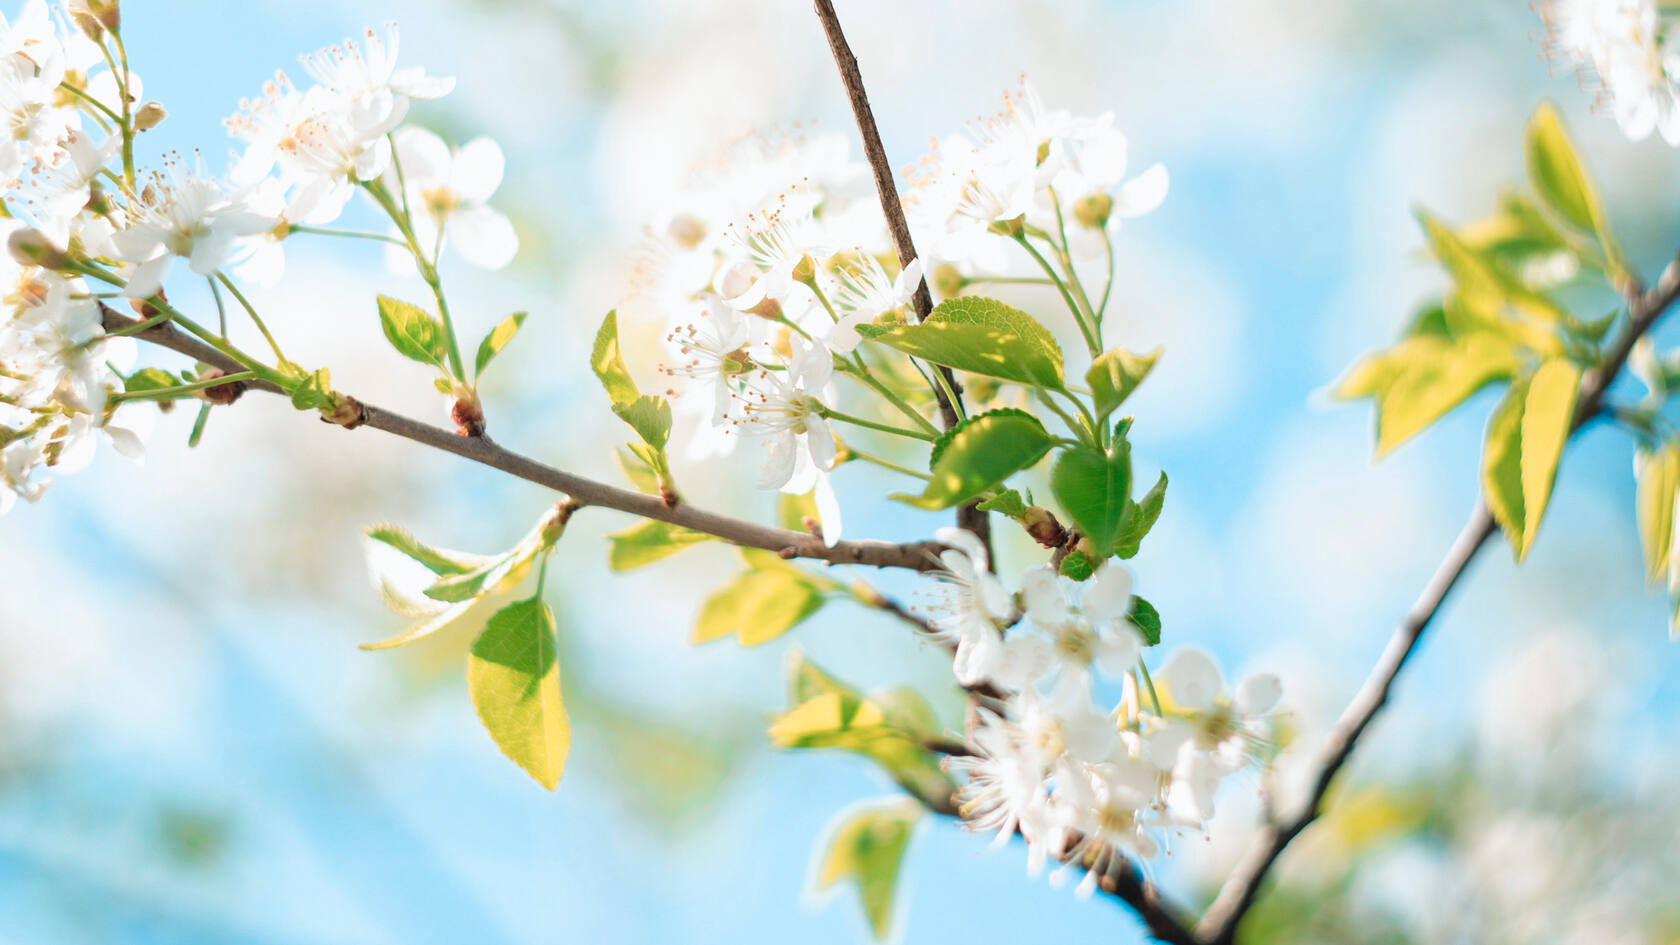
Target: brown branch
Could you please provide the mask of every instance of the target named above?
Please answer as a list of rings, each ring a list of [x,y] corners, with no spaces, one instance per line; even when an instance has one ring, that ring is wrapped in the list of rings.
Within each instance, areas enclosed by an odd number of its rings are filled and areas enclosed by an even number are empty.
[[[842,541],[829,548],[815,535],[755,524],[682,503],[671,506],[660,498],[615,487],[570,473],[501,447],[485,436],[465,437],[370,404],[358,402],[361,417],[345,426],[369,426],[476,462],[567,495],[576,505],[609,508],[703,532],[734,544],[773,551],[785,557],[927,572],[940,568],[936,555],[946,546],[934,541],[895,543],[876,541]],[[232,373],[244,368],[218,350],[164,322],[132,335]],[[106,308],[103,323],[108,331],[134,326],[138,321]],[[280,387],[264,381],[249,381],[250,389],[281,394]]]
[[[848,44],[831,0],[814,0],[815,11],[823,27],[859,129],[865,155],[871,170],[882,210],[901,266],[907,266],[918,257],[891,170],[868,99],[858,63]],[[951,398],[960,398],[963,390],[950,368],[942,365],[931,365],[952,394],[949,398],[939,382],[933,385],[944,429],[952,429],[959,421],[958,405]],[[958,509],[958,524],[978,537],[990,553],[991,548],[989,516],[972,503]],[[913,296],[912,305],[919,320],[925,320],[933,309],[925,274]]]
[[[1478,550],[1496,533],[1495,522],[1479,499],[1471,515],[1424,591],[1390,639],[1369,677],[1339,718],[1317,756],[1312,791],[1292,816],[1265,824],[1217,894],[1195,930],[1206,945],[1230,945],[1239,924],[1253,903],[1270,869],[1288,845],[1322,813],[1328,791],[1371,721],[1386,703],[1395,680],[1448,595],[1465,572]],[[1623,368],[1634,345],[1680,297],[1680,257],[1668,264],[1649,291],[1635,284],[1626,287],[1630,320],[1596,367],[1582,377],[1571,434],[1600,413],[1608,387]]]

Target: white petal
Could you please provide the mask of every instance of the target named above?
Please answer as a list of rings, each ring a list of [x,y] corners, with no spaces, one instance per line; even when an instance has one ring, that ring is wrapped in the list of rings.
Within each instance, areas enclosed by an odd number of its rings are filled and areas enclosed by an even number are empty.
[[[1070,611],[1057,574],[1046,567],[1035,567],[1028,570],[1022,577],[1022,588],[1029,616],[1036,622],[1048,626],[1056,626],[1069,619]]]
[[[1080,605],[1081,612],[1093,622],[1102,622],[1122,618],[1129,612],[1133,588],[1133,577],[1127,568],[1112,561],[1108,561],[1101,565],[1084,591]]]
[[[807,430],[806,441],[812,459],[818,469],[828,470],[833,468],[836,457],[836,447],[833,435],[826,420],[819,415],[813,414],[806,419]]]
[[[776,437],[762,471],[758,484],[759,489],[780,489],[792,476],[798,452],[797,436],[788,431]]]
[[[501,269],[513,259],[518,249],[518,237],[510,221],[501,213],[488,207],[479,206],[465,209],[451,215],[449,225],[454,237],[457,251],[466,259],[476,265],[491,270]]]
[[[465,144],[455,156],[450,170],[448,187],[466,204],[484,204],[499,186],[503,179],[505,163],[502,151],[494,141],[486,137],[479,137]]]
[[[1119,677],[1135,666],[1141,653],[1141,640],[1137,634],[1128,627],[1119,627],[1101,633],[1097,647],[1096,658],[1098,665],[1108,677]]]
[[[1120,217],[1136,217],[1152,211],[1162,203],[1167,193],[1168,185],[1168,174],[1163,165],[1157,163],[1138,176],[1122,185],[1115,194],[1112,215]]]
[[[1262,673],[1248,676],[1237,685],[1234,693],[1233,704],[1240,716],[1251,717],[1259,716],[1268,712],[1276,706],[1282,695],[1281,681],[1274,673]]]
[[[815,488],[815,503],[821,525],[822,536],[825,544],[832,547],[840,541],[842,530],[842,518],[841,509],[831,483],[830,477],[826,475],[819,475]]]
[[[156,294],[161,287],[173,258],[167,253],[139,266],[129,277],[125,289],[125,295],[130,298],[148,298]]]
[[[1174,652],[1161,673],[1161,677],[1170,690],[1171,698],[1174,702],[1191,710],[1200,711],[1212,708],[1224,687],[1218,667],[1203,650],[1187,646]]]

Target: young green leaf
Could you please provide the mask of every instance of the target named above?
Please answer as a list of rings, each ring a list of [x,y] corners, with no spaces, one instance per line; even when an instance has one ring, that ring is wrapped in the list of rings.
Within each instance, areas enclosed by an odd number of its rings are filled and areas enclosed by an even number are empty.
[[[475,377],[481,376],[491,362],[519,331],[528,313],[520,312],[509,316],[496,325],[482,340],[477,351],[475,366]]]
[[[1096,358],[1086,375],[1099,421],[1103,420],[1124,402],[1150,372],[1162,353],[1159,347],[1146,356],[1135,355],[1123,349],[1113,349]]]
[[[1012,475],[1037,463],[1053,445],[1053,439],[1036,418],[1023,411],[1006,408],[971,417],[942,436],[931,470],[933,476],[920,495],[894,494],[891,498],[925,509],[942,509],[966,502]]]
[[[616,311],[609,311],[598,332],[591,355],[591,367],[615,406],[628,404],[636,400],[640,394],[620,355]]]
[[[1656,581],[1667,573],[1671,556],[1676,495],[1680,488],[1680,443],[1667,439],[1654,451],[1638,449],[1635,455],[1636,489],[1636,517],[1649,581]]]
[[[1133,595],[1127,618],[1138,630],[1147,646],[1154,646],[1160,643],[1162,626],[1159,614],[1155,607],[1142,597]]]
[[[620,448],[614,452],[621,470],[632,485],[641,492],[649,494],[658,494],[659,488],[658,475],[643,455]]]
[[[157,367],[147,367],[123,378],[125,392],[130,393],[157,390],[164,390],[179,386],[184,383],[173,375]]]
[[[417,540],[410,532],[397,526],[388,524],[376,524],[367,528],[365,534],[368,539],[387,545],[423,565],[433,573],[442,576],[467,573],[483,566],[493,559],[489,556],[480,555],[429,546]]]
[[[817,891],[826,890],[842,880],[850,881],[856,888],[860,903],[876,941],[888,938],[893,915],[896,883],[913,829],[921,815],[920,806],[912,799],[896,798],[886,803],[857,809],[841,819],[827,839],[815,882]]]
[[[1456,289],[1477,301],[1479,310],[1498,310],[1508,306],[1528,317],[1549,325],[1561,324],[1568,311],[1548,297],[1529,288],[1469,246],[1445,224],[1425,211],[1419,210],[1417,214],[1433,253],[1454,280]]]
[[[295,408],[300,410],[319,409],[330,407],[332,402],[332,393],[329,369],[321,368],[307,376],[293,391],[291,400]]]
[[[1488,421],[1482,465],[1484,493],[1490,510],[1506,533],[1517,561],[1525,557],[1533,542],[1548,503],[1562,450],[1571,429],[1580,374],[1575,364],[1556,359],[1542,364],[1535,372],[1515,381]]]
[[[1164,506],[1164,498],[1168,482],[1166,474],[1162,472],[1156,484],[1136,504],[1128,504],[1120,535],[1116,544],[1116,554],[1123,559],[1134,557],[1140,549],[1141,542],[1154,526]]]
[[[537,597],[509,605],[494,615],[471,649],[466,679],[476,713],[500,750],[542,785],[553,791],[561,778],[570,744],[569,723],[562,699],[556,648],[556,626],[552,611]]]
[[[1368,356],[1355,365],[1334,390],[1336,396],[1347,398],[1371,396],[1376,400],[1377,457],[1383,456],[1419,432],[1488,383],[1514,375],[1522,361],[1506,339],[1482,331],[1463,338],[1449,339],[1434,335],[1408,337],[1386,351]]]
[[[1080,551],[1074,550],[1065,555],[1058,569],[1059,574],[1077,582],[1084,582],[1093,576],[1095,569],[1089,557]]]
[[[615,402],[612,409],[623,421],[631,427],[646,444],[656,450],[662,450],[668,441],[672,423],[672,412],[669,404],[664,398],[651,395],[640,395],[626,402]]]
[[[376,300],[384,334],[395,349],[406,357],[419,362],[442,367],[446,353],[446,337],[441,323],[416,306],[381,294]]]
[[[777,523],[782,528],[799,532],[806,532],[805,521],[820,521],[820,516],[815,499],[815,491],[802,494],[779,493],[777,503]]]
[[[1082,535],[1094,545],[1097,562],[1105,559],[1111,554],[1119,537],[1126,504],[1130,496],[1131,465],[1129,445],[1121,440],[1110,452],[1085,446],[1064,451],[1052,469],[1051,478],[1052,489],[1063,509]]]
[[[1050,332],[1027,313],[992,299],[969,296],[943,301],[924,322],[889,327],[859,326],[860,335],[930,362],[965,371],[1039,387],[1061,388],[1064,384],[1061,349]]]
[[[679,526],[653,520],[644,520],[627,529],[606,536],[611,543],[609,554],[609,568],[614,571],[627,571],[661,560],[697,543],[708,540],[711,536]]]
[[[994,497],[978,504],[978,508],[983,511],[999,513],[1013,520],[1020,521],[1025,515],[1028,506],[1020,493],[1013,489],[1002,489]]]

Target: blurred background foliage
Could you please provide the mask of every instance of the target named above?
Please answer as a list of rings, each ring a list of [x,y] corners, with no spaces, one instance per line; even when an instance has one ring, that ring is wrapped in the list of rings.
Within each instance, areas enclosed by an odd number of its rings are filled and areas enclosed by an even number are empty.
[[[463,638],[372,656],[353,646],[396,630],[365,581],[358,538],[362,525],[393,520],[428,540],[483,552],[509,545],[552,500],[533,488],[370,432],[347,434],[250,397],[186,450],[189,415],[163,416],[144,467],[108,458],[0,523],[0,942],[465,942],[867,940],[867,923],[849,902],[822,909],[808,898],[812,844],[844,806],[891,790],[862,760],[768,749],[763,727],[784,704],[782,663],[792,645],[858,686],[917,685],[949,725],[960,720],[945,661],[889,619],[838,606],[763,648],[686,642],[698,602],[737,567],[728,549],[703,547],[631,575],[608,575],[601,535],[626,523],[607,512],[578,516],[551,573],[575,749],[558,795],[541,793],[485,740],[463,695]],[[1300,763],[1358,682],[1472,503],[1486,395],[1376,466],[1364,409],[1326,410],[1321,392],[1358,353],[1384,344],[1439,284],[1409,210],[1420,203],[1458,224],[1483,216],[1521,171],[1521,126],[1537,101],[1557,99],[1600,182],[1629,256],[1648,275],[1680,245],[1675,154],[1655,140],[1630,146],[1571,77],[1539,57],[1539,18],[1516,0],[1293,0],[1057,3],[851,0],[841,4],[895,162],[981,113],[1025,70],[1053,105],[1115,114],[1139,162],[1165,161],[1174,187],[1162,211],[1125,230],[1110,343],[1167,354],[1134,403],[1139,477],[1170,467],[1174,493],[1136,572],[1174,641],[1206,644],[1227,667],[1281,672],[1295,737],[1261,788],[1278,798],[1299,790]],[[1303,838],[1248,927],[1247,942],[1660,943],[1680,940],[1680,901],[1673,892],[1676,682],[1661,593],[1641,586],[1626,437],[1592,429],[1566,457],[1545,530],[1521,571],[1492,549],[1442,619],[1339,790],[1334,815]],[[682,188],[685,170],[749,129],[850,128],[825,45],[806,4],[712,0],[226,3],[174,0],[124,11],[135,67],[172,116],[142,142],[148,155],[195,148],[220,167],[220,118],[294,57],[392,15],[403,21],[402,60],[461,78],[457,93],[414,114],[453,141],[489,133],[510,156],[501,199],[524,241],[515,269],[500,276],[445,270],[471,338],[514,309],[533,315],[484,390],[492,435],[546,460],[611,480],[616,425],[584,363],[599,317],[625,294],[641,221]],[[912,838],[900,901],[905,942],[1142,935],[1111,903],[1078,904],[948,823],[926,824]],[[421,293],[381,268],[377,248],[314,243],[292,249],[287,284],[259,299],[300,361],[328,365],[341,388],[428,417],[442,414],[422,370],[385,354],[371,295]],[[1178,836],[1155,871],[1184,900],[1210,894],[1255,818],[1258,790],[1228,791],[1211,837]],[[940,519],[866,504],[883,482],[852,466],[837,481],[852,537],[921,538]],[[742,464],[679,469],[698,501],[769,519],[774,509]],[[625,330],[628,359],[651,387],[656,325]],[[1034,560],[1015,537],[1002,549],[1006,571]],[[1024,289],[1011,302],[1049,312],[1049,301]]]

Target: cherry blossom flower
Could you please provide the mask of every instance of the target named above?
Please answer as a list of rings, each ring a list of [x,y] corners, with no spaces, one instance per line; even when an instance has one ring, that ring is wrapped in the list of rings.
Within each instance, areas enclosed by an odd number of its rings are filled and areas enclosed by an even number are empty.
[[[453,150],[438,136],[422,128],[408,126],[394,133],[395,161],[385,175],[388,187],[395,193],[403,186],[414,215],[415,237],[424,249],[448,239],[468,262],[493,271],[507,266],[518,250],[518,238],[508,217],[485,204],[501,183],[505,163],[500,148],[490,138],[479,137]],[[394,245],[387,257],[397,255],[405,266],[412,267],[412,257]]]
[[[876,257],[859,251],[856,256],[835,269],[837,285],[833,301],[839,320],[829,329],[827,340],[830,347],[841,354],[852,351],[861,340],[857,329],[859,325],[872,323],[881,316],[906,310],[924,276],[920,260],[913,260],[894,277],[888,276]]]
[[[216,180],[175,165],[171,175],[158,174],[129,205],[130,223],[112,237],[121,260],[138,265],[128,278],[125,293],[132,298],[149,298],[159,290],[174,258],[185,258],[194,273],[205,277],[222,269],[234,256],[236,240],[272,230],[277,221],[251,211],[239,195],[229,194]]]
[[[806,454],[819,471],[833,468],[837,452],[833,436],[823,412],[825,392],[832,378],[833,356],[825,346],[796,337],[791,340],[791,356],[784,371],[761,370],[752,377],[735,422],[745,430],[767,436],[772,447],[758,483],[760,489],[780,489],[792,479],[800,453]]]

